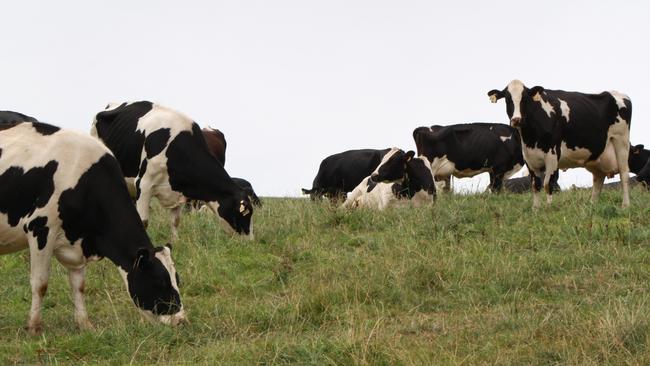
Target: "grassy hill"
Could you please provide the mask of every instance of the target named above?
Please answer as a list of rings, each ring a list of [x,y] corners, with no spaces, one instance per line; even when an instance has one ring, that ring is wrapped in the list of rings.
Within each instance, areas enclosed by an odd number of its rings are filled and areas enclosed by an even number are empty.
[[[181,291],[191,324],[177,330],[144,322],[132,305],[115,267],[106,260],[89,265],[86,288],[88,311],[97,331],[81,333],[74,328],[72,303],[64,269],[56,262],[44,308],[44,335],[32,339],[23,329],[30,301],[27,251],[0,257],[3,279],[0,289],[0,363],[125,364],[332,364],[650,364],[650,194],[637,189],[632,192],[632,209],[620,210],[621,192],[606,191],[597,205],[588,204],[589,191],[568,191],[557,195],[553,206],[532,212],[530,195],[497,195],[441,196],[432,208],[400,207],[382,213],[367,211],[348,212],[300,199],[265,199],[265,206],[254,213],[254,242],[230,237],[217,228],[213,215],[196,213],[183,215],[179,240],[172,251],[181,277]],[[167,213],[156,208],[149,231],[156,243],[166,243],[169,233]]]

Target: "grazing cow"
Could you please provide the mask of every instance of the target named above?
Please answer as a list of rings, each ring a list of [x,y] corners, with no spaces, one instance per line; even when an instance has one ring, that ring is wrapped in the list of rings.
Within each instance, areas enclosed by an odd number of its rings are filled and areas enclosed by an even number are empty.
[[[329,156],[324,159],[321,163],[317,174],[313,181],[312,189],[302,189],[303,194],[309,194],[312,200],[326,196],[332,200],[337,201],[351,191],[375,170],[384,157],[391,149],[376,150],[374,149],[363,149],[361,150],[351,150]]]
[[[201,130],[209,151],[221,164],[223,166],[225,166],[225,156],[227,144],[224,134],[220,130],[209,127],[210,128],[204,128]]]
[[[97,114],[90,133],[102,140],[115,155],[128,182],[130,177],[135,185],[137,210],[146,227],[149,217],[150,201],[152,197],[157,197],[161,204],[171,210],[172,238],[176,239],[182,205],[186,199],[205,201],[210,209],[215,213],[226,231],[238,233],[252,238],[252,219],[253,209],[246,192],[235,183],[217,160],[211,155],[199,126],[185,115],[163,106],[146,101],[132,103],[110,104],[104,111]]]
[[[490,189],[495,192],[500,192],[503,181],[518,171],[524,164],[517,130],[506,125],[487,123],[470,123],[445,126],[419,127],[414,130],[413,135],[419,156],[426,156],[431,163],[431,167],[436,181],[448,179],[451,175],[458,177],[470,177],[488,171],[490,175]]]
[[[13,112],[0,112],[0,254],[6,254],[29,248],[30,254],[30,282],[32,291],[32,302],[26,329],[32,334],[41,333],[41,305],[48,286],[51,259],[54,255],[67,270],[75,308],[74,317],[79,329],[92,328],[84,304],[85,267],[88,262],[106,257],[117,266],[132,300],[147,318],[175,326],[186,319],[179,292],[177,276],[169,247],[153,247],[131,201],[118,163],[107,148],[91,137],[39,122],[32,118]]]
[[[380,164],[372,174],[364,179],[348,196],[342,207],[347,208],[363,207],[381,210],[403,198],[410,200],[416,207],[434,201],[436,189],[429,161],[424,157],[413,158],[415,154],[413,151],[405,152],[394,147],[390,152],[385,155]]]
[[[615,91],[598,94],[587,94],[557,90],[549,90],[537,85],[529,89],[520,80],[512,80],[503,91],[493,90],[487,93],[493,103],[505,97],[507,114],[511,125],[519,130],[524,157],[535,183],[533,187],[533,207],[539,207],[538,193],[542,184],[540,177],[545,172],[544,187],[549,205],[552,201],[552,181],[558,177],[558,169],[564,170],[576,167],[584,167],[593,174],[592,201],[596,201],[601,191],[605,177],[612,177],[618,173],[621,178],[623,194],[623,207],[629,206],[628,172],[629,136],[632,108],[630,99],[625,95]]]

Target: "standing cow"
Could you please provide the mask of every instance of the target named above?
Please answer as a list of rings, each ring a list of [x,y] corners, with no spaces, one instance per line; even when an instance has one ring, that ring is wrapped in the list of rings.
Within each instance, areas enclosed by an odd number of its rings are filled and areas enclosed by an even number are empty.
[[[321,163],[317,174],[313,181],[311,189],[302,189],[303,194],[309,194],[312,200],[325,196],[334,201],[344,198],[347,193],[355,189],[357,185],[374,171],[380,163],[384,157],[391,149],[380,150],[370,149],[350,150],[326,157]]]
[[[136,193],[136,207],[145,226],[148,222],[151,198],[156,196],[162,205],[171,210],[172,237],[177,239],[177,228],[179,224],[182,204],[187,199],[206,201],[208,206],[216,215],[226,231],[238,233],[252,238],[252,219],[253,209],[246,192],[233,181],[220,163],[211,155],[198,125],[185,115],[163,106],[146,101],[132,103],[110,104],[104,111],[97,114],[90,133],[102,140],[115,155],[126,178],[132,178]]]
[[[67,269],[75,308],[74,317],[79,329],[91,328],[84,302],[85,267],[88,262],[106,257],[117,266],[131,298],[145,316],[174,326],[186,319],[180,297],[176,272],[169,247],[153,247],[131,201],[118,164],[108,149],[91,137],[39,122],[32,118],[13,112],[0,112],[0,254],[7,254],[28,248],[30,252],[30,281],[32,292],[32,301],[27,328],[32,335],[42,331],[41,312],[42,301],[47,289],[52,255]]]
[[[436,181],[445,180],[452,175],[459,178],[466,177],[471,177],[484,172],[490,172],[490,189],[495,192],[500,192],[503,180],[508,178],[522,168],[524,163],[517,130],[506,125],[489,123],[469,123],[444,126],[419,127],[414,130],[413,135],[419,156],[426,156],[431,163],[431,168],[435,176]]]
[[[502,90],[491,90],[488,95],[493,103],[505,97],[507,114],[511,125],[519,130],[525,160],[529,168],[533,181],[533,207],[539,207],[538,191],[542,189],[541,175],[545,173],[544,185],[549,205],[552,201],[552,180],[557,179],[558,169],[584,167],[593,174],[592,201],[596,201],[602,189],[605,177],[612,177],[618,173],[621,178],[623,194],[622,207],[629,206],[628,172],[629,137],[632,109],[631,100],[623,94],[614,91],[597,94],[587,94],[557,90],[549,90],[537,85],[529,89],[520,80],[513,80]]]

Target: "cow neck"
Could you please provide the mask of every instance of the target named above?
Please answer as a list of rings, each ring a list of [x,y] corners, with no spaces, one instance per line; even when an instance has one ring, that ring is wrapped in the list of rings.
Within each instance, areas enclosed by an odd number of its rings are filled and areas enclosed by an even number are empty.
[[[127,272],[132,269],[136,259],[138,249],[143,248],[148,248],[153,252],[154,248],[136,211],[132,210],[135,215],[133,215],[129,212],[123,212],[122,215],[111,215],[115,217],[108,220],[105,231],[99,234],[98,242],[102,242],[104,244],[101,250],[102,255]],[[112,211],[117,213],[118,211]]]
[[[557,133],[555,126],[557,121],[555,113],[551,113],[550,118],[541,106],[541,104],[531,99],[526,103],[525,110],[525,120],[519,128],[521,137],[525,145],[530,148],[541,148],[545,153],[553,146],[554,134]],[[547,92],[543,97],[547,102],[552,103]]]

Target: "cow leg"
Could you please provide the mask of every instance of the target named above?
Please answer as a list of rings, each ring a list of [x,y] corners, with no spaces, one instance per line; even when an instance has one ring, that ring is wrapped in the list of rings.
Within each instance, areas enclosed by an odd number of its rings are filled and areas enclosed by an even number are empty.
[[[549,175],[550,171],[548,169],[547,171],[544,178],[544,189],[546,193],[547,200],[547,204],[551,204],[552,203],[553,187],[559,175],[559,174],[557,169],[550,174]]]
[[[597,201],[600,194],[602,190],[604,181],[605,179],[605,174],[598,172],[594,171],[593,173],[592,171],[593,180],[592,193],[591,198],[591,202],[594,203]]]
[[[617,163],[619,171],[619,175],[623,192],[623,198],[622,207],[629,207],[630,203],[629,192],[629,167],[628,163],[629,153],[629,134],[627,139],[621,138],[613,138],[612,142],[614,146]]]
[[[495,193],[500,193],[502,189],[503,181],[504,177],[504,173],[490,173],[490,181],[491,179],[490,187],[492,192]]]
[[[39,335],[42,331],[41,310],[42,302],[47,290],[51,264],[51,253],[47,246],[39,250],[36,238],[30,236],[29,240],[30,256],[30,282],[32,294],[31,308],[26,328],[31,335]]]
[[[140,194],[136,202],[136,208],[139,215],[145,228],[147,228],[148,224],[149,215],[150,207],[150,203],[152,196],[152,185],[150,180],[146,176],[140,179],[139,178],[139,182],[135,182],[139,184],[140,190]]]
[[[79,329],[84,330],[93,330],[94,328],[89,320],[85,305],[84,297],[85,279],[85,267],[81,267],[79,268],[68,268],[68,278],[72,293],[75,309],[74,318]]]
[[[172,242],[174,242],[178,240],[178,227],[180,223],[181,212],[182,206],[180,205],[171,209],[170,208],[171,222]]]
[[[541,190],[542,186],[542,182],[541,178],[537,177],[535,173],[531,170],[530,169],[531,187],[531,188],[533,196],[533,207],[534,209],[539,208],[540,204],[539,200],[539,196],[538,192]]]

